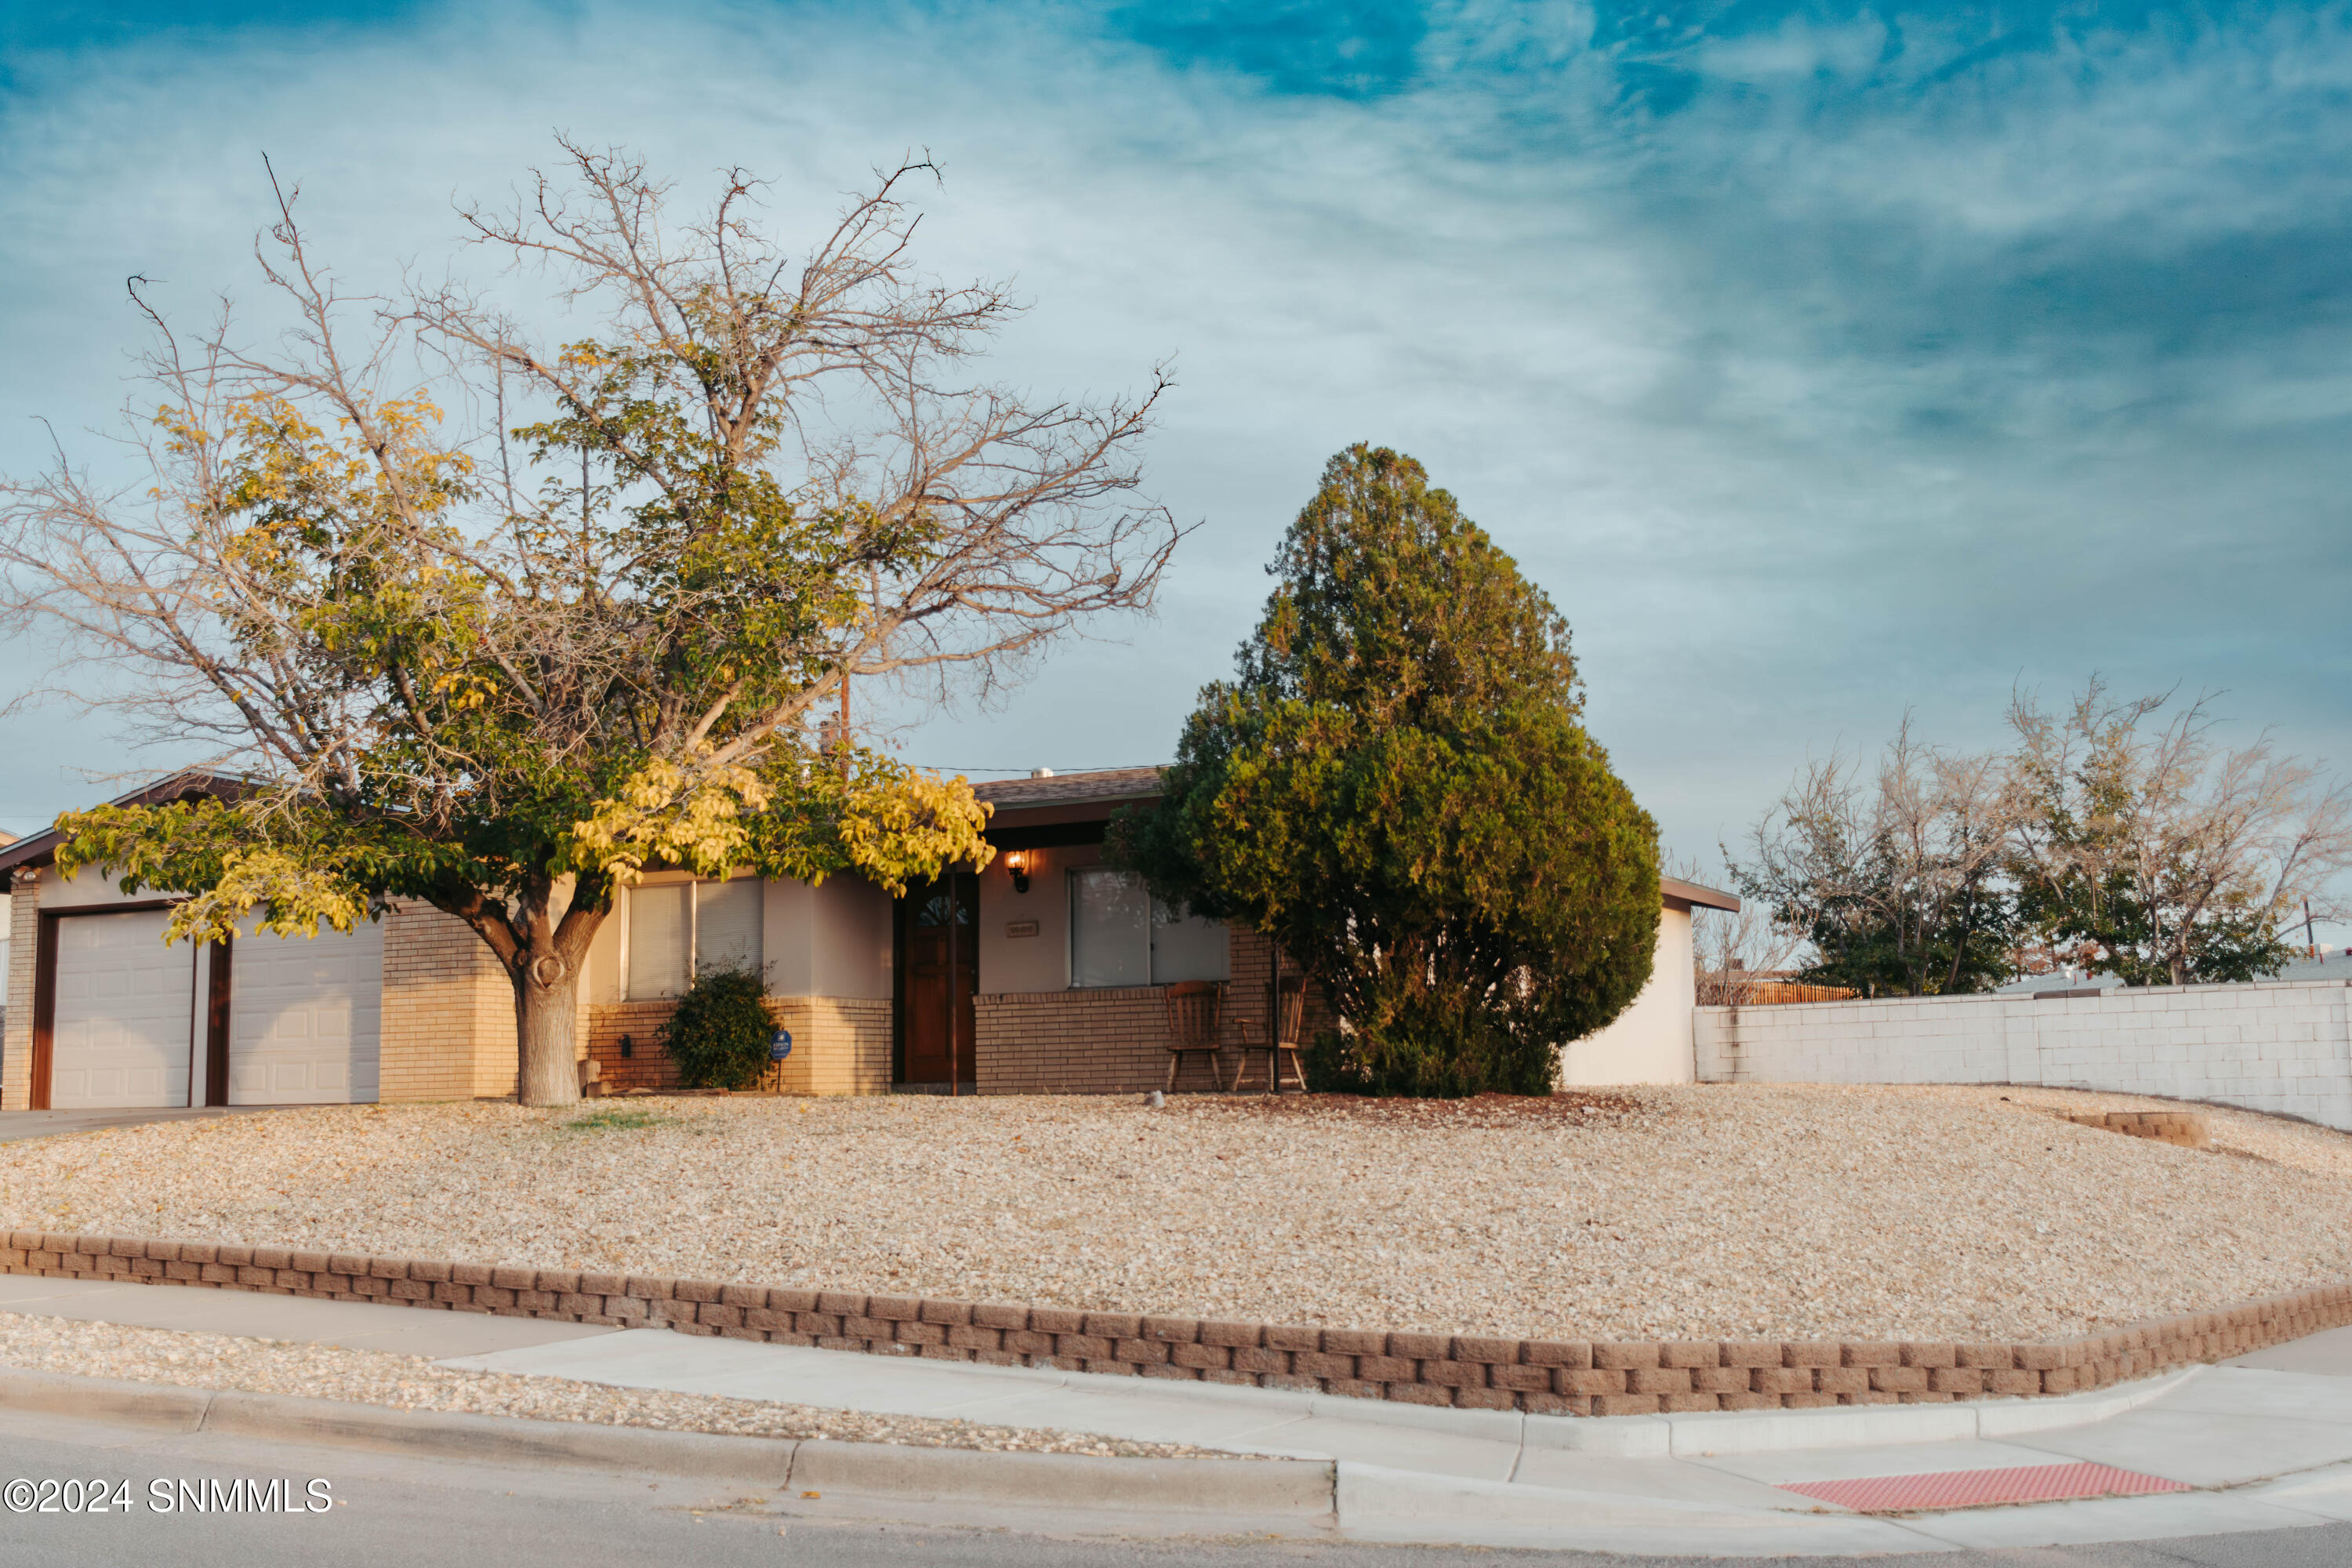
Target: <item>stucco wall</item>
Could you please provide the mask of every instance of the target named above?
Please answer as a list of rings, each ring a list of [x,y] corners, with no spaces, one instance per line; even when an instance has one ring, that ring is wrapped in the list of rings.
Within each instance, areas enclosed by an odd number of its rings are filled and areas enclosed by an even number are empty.
[[[893,900],[886,891],[858,877],[836,876],[814,888],[796,882],[771,880],[770,889],[791,889],[803,903],[793,909],[784,935],[795,947],[805,933],[806,968],[787,976],[781,965],[770,973],[769,984],[774,994],[889,1001],[893,995]]]
[[[1652,976],[1631,1006],[1606,1027],[1564,1048],[1559,1081],[1563,1086],[1686,1083],[1695,1079],[1692,1024],[1695,991],[1691,911],[1671,906],[1662,910]]]
[[[141,901],[173,896],[152,888],[132,895],[121,892],[117,883],[116,874],[110,869],[91,867],[81,868],[71,879],[61,877],[53,865],[37,870],[40,906],[54,910],[137,900]]]
[[[1696,1009],[1697,1075],[1706,1082],[2011,1083],[2121,1091],[2242,1106],[2352,1131],[2352,989],[2341,980],[2113,990],[2084,997],[1976,996]]]
[[[1033,867],[1027,893],[1017,892],[1002,852],[979,874],[979,993],[983,995],[1059,992],[1069,985],[1069,869],[1100,863],[1101,847],[1089,845],[1029,850]],[[1037,928],[1034,935],[1012,936],[1011,928],[1034,922]]]
[[[761,892],[761,961],[766,989],[774,996],[822,996],[887,1001],[892,996],[892,900],[884,890],[856,877],[842,876],[815,886],[786,879],[766,879]],[[623,889],[592,943],[584,973],[583,1005],[605,1006],[626,1003],[625,935],[630,891]],[[656,874],[650,881],[678,880],[674,875]]]

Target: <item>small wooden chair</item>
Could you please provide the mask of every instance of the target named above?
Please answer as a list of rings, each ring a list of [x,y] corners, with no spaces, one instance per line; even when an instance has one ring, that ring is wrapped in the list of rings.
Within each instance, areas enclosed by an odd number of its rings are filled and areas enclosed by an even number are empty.
[[[1206,1054],[1213,1085],[1219,1082],[1216,1057],[1220,1045],[1222,986],[1214,982],[1194,981],[1171,984],[1164,992],[1168,1015],[1170,1065],[1165,1089],[1172,1093],[1184,1055],[1194,1052]]]
[[[1302,973],[1280,974],[1271,988],[1272,1015],[1268,1039],[1261,1043],[1254,1039],[1245,1040],[1232,1089],[1237,1093],[1250,1056],[1258,1049],[1266,1051],[1268,1095],[1282,1091],[1281,1059],[1286,1052],[1297,1089],[1304,1091],[1307,1086],[1299,1053],[1303,1022],[1306,978]]]

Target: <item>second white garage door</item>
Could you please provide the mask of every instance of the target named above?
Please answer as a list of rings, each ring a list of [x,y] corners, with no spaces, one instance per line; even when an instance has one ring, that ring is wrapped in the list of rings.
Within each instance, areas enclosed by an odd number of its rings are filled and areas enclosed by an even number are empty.
[[[315,938],[241,935],[234,945],[230,1000],[229,1103],[236,1105],[366,1102],[377,1100],[383,961],[383,926],[370,922],[347,934],[322,928]]]

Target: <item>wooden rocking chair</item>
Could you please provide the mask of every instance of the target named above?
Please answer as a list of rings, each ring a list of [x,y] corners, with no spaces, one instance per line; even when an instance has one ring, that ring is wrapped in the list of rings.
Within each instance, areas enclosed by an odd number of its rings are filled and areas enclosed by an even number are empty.
[[[1195,1052],[1206,1055],[1212,1085],[1219,1085],[1216,1054],[1220,1047],[1222,985],[1212,981],[1177,982],[1167,986],[1165,995],[1168,1016],[1170,1064],[1165,1090],[1173,1092],[1184,1055]]]
[[[1302,973],[1280,974],[1271,988],[1272,1014],[1268,1038],[1262,1044],[1251,1039],[1244,1042],[1232,1089],[1237,1094],[1251,1054],[1262,1048],[1267,1054],[1267,1094],[1282,1092],[1281,1060],[1286,1053],[1297,1087],[1303,1092],[1307,1086],[1299,1053],[1303,1022],[1306,978]]]

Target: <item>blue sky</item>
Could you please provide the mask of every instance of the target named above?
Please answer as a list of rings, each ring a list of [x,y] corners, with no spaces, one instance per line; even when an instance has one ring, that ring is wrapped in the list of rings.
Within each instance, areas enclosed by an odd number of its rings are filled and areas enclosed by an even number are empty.
[[[1224,673],[1265,592],[1261,567],[1332,450],[1364,438],[1415,453],[1553,595],[1574,624],[1597,733],[1684,855],[1740,832],[1809,752],[1880,742],[1909,706],[1932,739],[1989,744],[2014,683],[2058,695],[2097,668],[2123,688],[2214,689],[2243,734],[2269,723],[2290,746],[2352,765],[2352,16],[2343,6],[1315,4],[10,6],[0,32],[0,467],[37,462],[43,414],[92,459],[138,337],[121,279],[141,272],[187,314],[222,289],[251,296],[264,151],[303,184],[314,237],[363,279],[454,256],[453,196],[499,193],[549,153],[550,131],[635,145],[688,186],[735,163],[772,175],[779,226],[814,222],[874,164],[929,147],[947,179],[927,204],[926,256],[942,274],[1011,274],[1034,308],[1004,341],[1000,374],[1036,388],[1117,390],[1172,354],[1181,381],[1149,457],[1153,491],[1198,529],[1171,575],[1160,616],[1055,656],[999,710],[939,716],[903,737],[911,759],[978,771],[1160,760],[1198,685]],[[94,791],[81,771],[138,767],[101,723],[53,711],[16,720],[0,766],[0,826],[27,826]],[[24,644],[0,649],[0,679],[25,684],[42,661]]]

